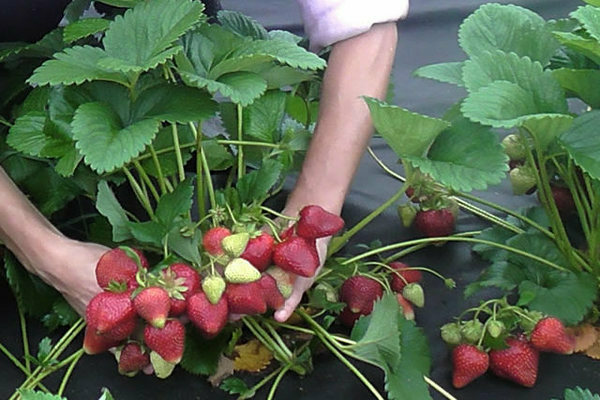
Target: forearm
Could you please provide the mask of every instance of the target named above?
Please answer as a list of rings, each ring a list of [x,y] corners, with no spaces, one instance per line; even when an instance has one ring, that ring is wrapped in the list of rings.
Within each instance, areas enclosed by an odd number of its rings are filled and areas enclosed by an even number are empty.
[[[363,153],[371,136],[373,128],[368,108],[361,96],[383,98],[386,93],[397,42],[397,30],[394,22],[375,25],[367,32],[341,42],[336,43],[333,47],[323,82],[318,122],[312,140],[296,185],[288,200],[285,212],[293,215],[306,204],[318,204],[334,213],[340,213],[345,198]]]

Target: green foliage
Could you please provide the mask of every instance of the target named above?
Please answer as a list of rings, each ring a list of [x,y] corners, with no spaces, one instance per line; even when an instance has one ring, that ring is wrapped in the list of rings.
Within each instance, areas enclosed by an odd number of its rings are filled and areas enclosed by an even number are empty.
[[[96,200],[96,207],[99,212],[108,219],[112,228],[112,240],[115,242],[120,242],[131,238],[132,236],[128,226],[129,220],[125,211],[119,203],[113,192],[109,187],[107,182],[103,180],[98,183],[98,188]]]
[[[49,393],[45,393],[40,391],[36,391],[29,389],[20,391],[20,398],[23,400],[67,400],[63,397]]]
[[[243,176],[237,183],[236,187],[239,193],[241,202],[248,204],[254,201],[262,202],[267,196],[270,190],[281,178],[282,164],[274,160],[264,160],[261,167]]]
[[[111,21],[100,18],[87,18],[85,19],[81,19],[66,26],[63,32],[63,38],[66,43],[71,43],[83,38],[106,31]]]
[[[204,339],[189,323],[186,332],[185,342],[186,344],[182,360],[180,364],[184,370],[195,375],[210,375],[216,372],[217,366],[222,353],[228,344],[231,333],[229,330],[225,330],[213,339]]]
[[[560,137],[560,142],[569,155],[577,165],[595,179],[600,179],[600,137],[597,133],[597,129],[600,118],[600,111],[594,110],[581,115],[575,118],[570,129],[563,133]]]
[[[414,73],[415,76],[436,80],[441,82],[454,84],[458,86],[464,86],[463,79],[463,62],[448,62],[446,63],[434,64],[418,68]]]
[[[218,12],[217,17],[220,24],[225,28],[242,37],[247,37],[264,40],[269,39],[269,34],[266,29],[255,20],[239,12],[228,10],[222,10]]]
[[[580,387],[576,387],[573,389],[565,389],[564,400],[600,400],[600,395],[594,394],[588,389],[584,389]],[[556,400],[558,399],[553,399]]]
[[[236,377],[230,377],[225,379],[219,387],[222,391],[223,390],[231,395],[242,395],[239,397],[249,398],[253,396],[253,392],[251,392],[249,388],[244,381]]]

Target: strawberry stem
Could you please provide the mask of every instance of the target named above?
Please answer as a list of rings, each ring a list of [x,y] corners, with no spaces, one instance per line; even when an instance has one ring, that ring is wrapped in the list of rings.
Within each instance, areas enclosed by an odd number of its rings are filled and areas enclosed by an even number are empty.
[[[158,181],[160,190],[163,195],[167,193],[166,185],[165,184],[165,180],[160,162],[157,155],[156,151],[153,145],[151,143],[148,147],[158,176]],[[135,160],[134,162],[139,163],[139,160]]]
[[[296,221],[299,219],[294,217],[293,217],[283,214],[265,206],[261,205],[260,208],[261,210],[269,213],[274,215],[279,218],[286,220],[292,221]]]
[[[23,344],[23,352],[25,360],[26,375],[29,375],[31,372],[30,355],[29,342],[27,334],[26,321],[23,311],[19,305],[17,305],[18,314],[20,323],[21,333]]]
[[[453,396],[434,381],[429,378],[430,377],[424,376],[423,375],[424,381],[428,384],[448,400],[459,400]]]
[[[138,200],[142,206],[151,218],[154,218],[154,212],[151,206],[149,199],[133,176],[127,168],[123,167],[122,170],[126,176]]]
[[[155,201],[159,201],[160,196],[153,183],[148,175],[142,166],[139,162],[140,161],[134,161],[133,164],[137,171],[139,176],[141,177],[143,181],[149,189],[155,200]]]
[[[202,143],[203,135],[201,131],[202,121],[198,121],[199,132],[191,121],[189,124],[196,140],[196,173],[197,185],[196,190],[197,196],[197,204],[198,214],[200,221],[204,221],[206,217],[205,190],[206,190],[203,169],[202,159],[201,155],[202,149]]]
[[[182,183],[185,179],[185,173],[182,154],[180,146],[177,124],[173,123],[171,124],[172,130],[172,136],[173,140],[176,159],[177,166],[178,170],[179,179]]]
[[[237,149],[237,164],[238,180],[244,176],[245,170],[244,158],[243,145],[238,144]],[[237,104],[237,138],[239,142],[243,142],[243,109],[241,104]]]
[[[292,364],[286,364],[277,375],[275,379],[267,397],[267,400],[272,400],[274,397],[277,388],[283,377],[292,366]]]
[[[64,375],[59,388],[57,394],[59,397],[63,394],[66,387],[68,381],[75,367],[80,359],[84,354],[83,348],[79,350],[79,351],[75,353],[76,357],[73,358],[73,360]]]

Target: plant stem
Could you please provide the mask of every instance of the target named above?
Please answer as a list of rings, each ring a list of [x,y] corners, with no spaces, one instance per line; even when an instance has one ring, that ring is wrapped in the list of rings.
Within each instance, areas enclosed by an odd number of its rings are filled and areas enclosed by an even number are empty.
[[[17,305],[18,314],[20,323],[21,333],[23,344],[23,351],[25,362],[25,367],[27,371],[26,375],[30,374],[31,372],[30,355],[29,342],[28,338],[27,333],[26,321],[25,316],[20,306]]]
[[[0,352],[4,353],[9,360],[28,377],[32,374],[31,373],[2,343],[0,343]]]
[[[238,144],[237,149],[237,160],[238,180],[244,176],[245,170],[244,156],[243,149],[243,145]],[[237,103],[237,138],[239,142],[243,142],[243,109],[241,105]]]
[[[212,209],[216,209],[217,206],[215,194],[212,182],[212,178],[211,175],[204,149],[200,146],[200,155],[202,162],[203,169],[206,179],[206,184],[209,196],[210,203]]]
[[[178,170],[179,178],[180,182],[185,180],[185,172],[183,163],[183,159],[180,146],[177,124],[172,123],[172,134],[174,145],[176,159]]]
[[[287,364],[291,361],[287,359],[287,355],[285,353],[271,337],[256,322],[255,320],[250,317],[243,317],[242,320],[244,323],[258,340],[268,349],[274,354],[275,358]]]
[[[446,399],[451,400],[459,400],[453,396],[434,381],[429,378],[430,377],[424,376],[423,375],[424,381],[428,384],[446,398]]]
[[[62,396],[66,387],[68,381],[75,367],[80,359],[83,355],[84,353],[83,349],[81,349],[76,353],[75,354],[77,355],[73,360],[64,375],[57,393],[58,396]]]
[[[236,140],[228,140],[222,139],[217,141],[218,144],[228,145],[232,145],[241,146],[241,145],[248,146],[252,146],[265,147],[279,149],[281,148],[281,145],[275,143],[261,142],[250,141]]]
[[[297,221],[299,219],[297,218],[291,217],[287,215],[280,213],[265,206],[262,206],[261,204],[260,208],[261,210],[269,213],[274,215],[275,216],[285,220],[293,221]]]
[[[202,145],[203,135],[201,130],[202,125],[202,121],[198,121],[198,126],[200,129],[196,129],[195,125],[191,121],[189,125],[196,139],[196,174],[197,184],[196,188],[197,192],[197,204],[199,220],[202,221],[206,216],[205,191],[205,182],[203,172],[203,167],[201,154],[202,150]]]
[[[281,366],[275,370],[268,375],[251,388],[250,388],[249,392],[254,393],[277,375],[283,368],[283,366]],[[242,396],[239,398],[247,398]]]
[[[404,185],[399,191],[382,204],[376,209],[365,217],[355,225],[349,230],[342,235],[338,237],[336,241],[332,241],[328,249],[327,255],[328,257],[334,254],[339,250],[347,243],[350,238],[364,227],[401,197],[404,195]]]
[[[160,190],[163,195],[167,193],[165,182],[164,173],[163,175],[162,167],[158,158],[158,156],[152,144],[150,144],[149,147],[150,154],[151,156],[157,172],[159,185]],[[137,163],[140,160],[136,160]]]
[[[149,200],[134,177],[127,168],[122,168],[123,173],[125,174],[138,200],[150,217],[154,218],[154,213]]]
[[[285,366],[284,366],[278,374],[271,388],[267,397],[267,400],[272,400],[274,397],[277,388],[283,377],[291,367],[293,365],[289,364]]]
[[[292,361],[294,359],[294,355],[284,342],[280,335],[277,332],[271,325],[268,321],[268,320],[263,319],[263,322],[269,331],[271,335],[279,346],[283,352],[286,356],[288,360]]]
[[[160,198],[160,196],[153,183],[148,175],[142,166],[139,161],[134,161],[134,165],[139,175],[146,184],[150,190],[154,198],[157,203]]]

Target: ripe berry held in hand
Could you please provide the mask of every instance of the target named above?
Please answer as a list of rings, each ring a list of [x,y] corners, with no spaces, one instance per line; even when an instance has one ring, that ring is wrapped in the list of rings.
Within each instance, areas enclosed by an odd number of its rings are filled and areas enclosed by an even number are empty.
[[[109,339],[102,335],[97,334],[95,329],[89,326],[86,326],[83,344],[83,348],[86,354],[91,355],[98,354],[107,351],[111,348],[119,345],[120,340]]]
[[[452,382],[454,387],[458,389],[464,387],[471,382],[485,373],[489,366],[489,358],[488,354],[474,345],[466,344],[460,344],[452,350],[452,361],[453,369]]]
[[[502,378],[507,379],[526,387],[533,387],[537,378],[539,356],[539,352],[534,348],[524,339],[511,337],[506,340],[506,344],[510,347],[503,349],[490,351],[489,355],[490,359],[490,370],[496,375]]]
[[[165,324],[164,328],[160,329],[147,324],[144,330],[144,341],[149,348],[157,353],[166,361],[173,364],[178,364],[183,355],[185,336],[185,328],[179,320],[175,319],[169,319]]]
[[[285,301],[284,297],[279,290],[276,280],[269,274],[265,272],[258,281],[262,289],[263,298],[264,298],[267,305],[270,309],[276,310],[282,307]]]
[[[273,256],[274,263],[282,269],[295,274],[306,277],[313,277],[320,263],[318,254],[315,248],[304,238],[297,236],[292,236],[282,242],[275,245]]]
[[[186,300],[194,293],[199,290],[201,283],[201,277],[197,271],[189,265],[184,263],[176,263],[170,265],[168,268],[162,271],[162,279],[164,283],[163,287],[169,292],[171,299],[170,316],[178,316],[184,313],[186,305]],[[180,294],[179,297],[176,292]]]
[[[340,231],[344,226],[344,220],[339,216],[329,212],[317,205],[310,205],[305,207],[300,211],[296,229],[296,233],[300,236],[306,239],[315,239],[333,235]]]
[[[271,265],[274,246],[274,238],[269,234],[265,232],[261,232],[259,236],[250,239],[244,251],[240,257],[247,260],[255,266],[259,271],[263,272]]]
[[[139,292],[133,300],[134,307],[138,315],[155,327],[160,328],[164,327],[166,320],[169,315],[170,307],[170,298],[168,292],[162,288],[154,286],[155,287],[148,287]]]
[[[129,289],[134,289],[139,285],[136,281],[136,274],[138,271],[138,265],[133,259],[129,257],[125,251],[119,248],[115,248],[104,253],[98,261],[95,271],[97,281],[99,286],[103,289],[107,289],[111,283],[116,284],[123,284]],[[144,269],[148,267],[148,262],[141,251],[134,249],[140,259],[141,265]]]
[[[356,275],[345,280],[340,289],[340,300],[348,305],[349,310],[354,313],[359,313],[364,315],[369,314],[372,312],[374,302],[383,295],[383,288],[380,283],[373,279],[362,275]]]
[[[255,280],[255,282],[240,284],[228,284],[225,293],[230,313],[237,314],[245,314],[249,315],[256,314],[261,314],[265,313],[267,309],[267,305],[262,293],[262,288],[259,282]]]
[[[210,338],[216,336],[223,328],[226,325],[229,311],[227,301],[224,296],[219,299],[216,304],[211,303],[203,292],[200,291],[191,296],[188,300],[187,309],[187,314],[190,320],[202,333],[205,337]]]
[[[86,309],[86,321],[89,327],[93,328],[97,333],[102,335],[124,323],[135,319],[136,314],[129,293],[100,292],[89,303]]]
[[[206,252],[213,256],[218,256],[224,254],[224,250],[222,247],[221,243],[224,238],[231,235],[231,231],[227,228],[219,226],[209,229],[204,235],[202,241],[203,246]]]
[[[422,274],[420,270],[412,269],[406,264],[401,262],[396,261],[390,263],[389,266],[395,270],[390,273],[391,277],[391,288],[396,292],[401,293],[406,284],[410,283],[419,282],[422,278]]]
[[[454,214],[452,212],[449,208],[441,208],[443,209],[420,210],[415,217],[414,224],[417,230],[428,237],[434,237],[449,236],[454,232],[455,220]]]
[[[150,363],[150,358],[148,353],[144,351],[138,343],[130,342],[123,347],[119,355],[118,368],[119,373],[123,375],[132,376],[136,374]]]
[[[536,325],[531,334],[530,340],[533,347],[540,351],[548,352],[552,352],[560,354],[572,354],[574,347],[574,338],[568,335],[562,322],[558,319],[554,317],[547,317],[540,320]]]

